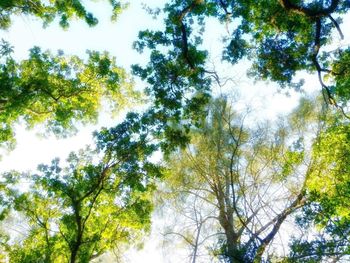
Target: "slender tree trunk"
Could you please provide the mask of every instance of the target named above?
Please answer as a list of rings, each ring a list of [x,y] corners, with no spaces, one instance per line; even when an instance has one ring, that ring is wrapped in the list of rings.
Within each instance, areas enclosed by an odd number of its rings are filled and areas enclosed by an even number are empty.
[[[230,263],[242,263],[244,262],[241,256],[238,246],[238,241],[239,237],[235,230],[233,223],[233,211],[232,206],[227,197],[222,191],[222,187],[219,185],[213,189],[216,195],[218,201],[219,209],[219,222],[225,233],[227,250],[226,248],[227,255]]]
[[[226,239],[227,252],[226,256],[228,257],[230,263],[242,263],[244,262],[241,256],[240,252],[238,248],[238,238],[237,234],[234,230],[233,226],[233,222],[229,220],[226,214],[220,213],[220,215],[219,220],[221,225],[224,230]]]
[[[45,238],[47,246],[46,248],[45,263],[50,263],[51,261],[51,243],[49,238],[48,227],[46,222],[45,225]]]
[[[234,242],[232,236],[232,234],[227,234],[226,232],[227,250],[227,255],[231,263],[237,262],[235,260],[236,256],[237,258],[236,252],[236,248],[234,244],[233,244]]]
[[[79,233],[78,234],[76,241],[75,241],[73,246],[71,250],[71,252],[70,263],[75,263],[77,259],[78,252],[80,248],[82,241],[82,235],[83,234]]]
[[[196,260],[198,251],[199,239],[202,226],[202,222],[200,222],[198,227],[197,228],[197,233],[195,241],[195,242],[194,246],[195,245],[193,254],[192,263],[196,263]]]
[[[289,207],[288,207],[280,214],[279,215],[272,229],[268,235],[263,239],[261,244],[258,248],[256,254],[254,258],[253,263],[260,263],[262,260],[263,255],[267,247],[271,242],[272,241],[287,217],[289,215],[295,211],[300,205],[304,204],[305,200],[303,200],[304,194],[303,196],[303,192],[301,192]]]
[[[71,253],[70,263],[75,263],[76,259],[77,253],[78,250],[74,248],[73,249]]]
[[[77,235],[73,245],[71,249],[71,252],[70,263],[75,263],[77,259],[78,253],[79,250],[82,243],[83,234],[82,219],[81,215],[80,214],[80,206],[79,202],[77,203],[73,204],[75,216],[75,219],[77,227]]]

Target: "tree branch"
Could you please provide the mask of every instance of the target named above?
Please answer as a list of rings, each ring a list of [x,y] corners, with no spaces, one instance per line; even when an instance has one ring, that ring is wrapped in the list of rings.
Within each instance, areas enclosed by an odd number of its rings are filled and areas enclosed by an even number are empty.
[[[332,0],[329,6],[329,7],[317,10],[317,9],[308,8],[308,7],[299,6],[293,3],[289,0],[279,0],[279,2],[283,8],[289,11],[299,14],[303,15],[310,18],[317,18],[324,17],[329,15],[335,11],[339,4],[339,0]]]
[[[343,40],[344,38],[344,36],[340,27],[337,21],[329,14],[328,17],[332,22],[333,24],[336,28],[339,34],[341,39]]]

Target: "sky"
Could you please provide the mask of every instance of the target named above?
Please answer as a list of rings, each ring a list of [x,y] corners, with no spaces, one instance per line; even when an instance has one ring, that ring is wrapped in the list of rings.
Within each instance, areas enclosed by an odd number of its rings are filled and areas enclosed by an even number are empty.
[[[86,1],[88,9],[92,11],[99,20],[99,24],[92,28],[81,22],[72,22],[68,30],[62,30],[55,22],[43,30],[41,22],[29,17],[21,16],[15,18],[12,27],[6,32],[1,32],[1,37],[10,42],[15,48],[15,57],[19,59],[27,58],[29,49],[36,45],[44,50],[49,49],[54,53],[61,48],[66,54],[85,56],[86,50],[108,51],[117,58],[117,64],[127,69],[134,63],[143,63],[147,62],[147,56],[139,54],[131,48],[133,42],[137,39],[138,31],[147,28],[158,28],[163,26],[162,21],[152,19],[142,8],[142,0],[132,0],[128,9],[123,12],[115,23],[111,23],[109,17],[110,11],[107,1]],[[34,170],[41,163],[49,163],[53,158],[58,157],[65,159],[69,152],[82,148],[87,144],[92,144],[92,132],[103,126],[114,126],[122,117],[111,118],[107,112],[103,112],[98,124],[80,127],[78,135],[64,139],[58,139],[52,136],[41,138],[36,135],[40,128],[28,131],[19,125],[16,130],[17,145],[15,150],[9,153],[3,152],[0,171],[15,169],[21,171]],[[234,67],[218,66],[222,75],[234,76],[234,81],[227,86],[223,90],[217,89],[216,94],[232,89],[234,94],[240,94],[242,99],[237,103],[238,107],[252,106],[257,113],[254,118],[259,119],[263,117],[270,119],[276,118],[276,112],[285,113],[297,105],[298,95],[291,92],[290,97],[277,92],[276,85],[265,83],[254,83],[245,77],[245,70],[250,63],[246,61]],[[163,256],[158,232],[161,227],[155,227],[150,239],[146,242],[143,250],[139,251],[133,250],[128,253],[129,262],[135,263],[148,262],[156,263],[165,262],[178,262]],[[218,28],[214,22],[209,22],[205,36],[206,47],[211,51],[213,63],[217,62],[221,56],[218,52],[218,47],[220,39],[217,33]],[[310,92],[320,88],[315,76],[302,75],[306,80],[305,88]],[[165,1],[159,0],[153,0],[146,3],[155,6],[160,6]],[[137,80],[138,87],[145,85]],[[218,37],[213,39],[212,34]]]

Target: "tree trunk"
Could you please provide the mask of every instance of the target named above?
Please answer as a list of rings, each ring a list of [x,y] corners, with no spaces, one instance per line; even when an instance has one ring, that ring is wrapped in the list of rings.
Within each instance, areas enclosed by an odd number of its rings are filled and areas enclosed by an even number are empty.
[[[79,250],[82,243],[83,233],[82,218],[80,214],[80,203],[74,200],[73,202],[73,206],[75,217],[75,222],[77,227],[76,231],[77,235],[73,245],[71,248],[71,252],[70,263],[75,263],[77,259],[78,253]]]
[[[219,220],[221,225],[224,230],[226,239],[226,244],[227,248],[226,250],[227,254],[226,255],[228,258],[230,263],[242,263],[244,262],[238,247],[238,237],[236,232],[235,232],[232,224],[233,222],[229,220],[228,219],[227,215],[224,213],[220,213]]]
[[[75,263],[77,259],[78,252],[80,248],[82,241],[82,234],[80,233],[79,232],[76,240],[74,243],[73,247],[71,248],[71,252],[70,263]]]
[[[194,250],[193,254],[192,263],[196,263],[197,253],[198,253],[198,249],[200,234],[202,226],[202,220],[199,224],[199,226],[197,228],[197,233],[194,246]]]

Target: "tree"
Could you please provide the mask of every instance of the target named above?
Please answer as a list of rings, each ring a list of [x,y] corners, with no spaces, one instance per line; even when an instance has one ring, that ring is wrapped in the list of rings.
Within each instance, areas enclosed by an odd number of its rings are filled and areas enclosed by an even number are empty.
[[[176,249],[178,261],[194,263],[203,262],[215,262],[215,256],[208,252],[208,248],[212,247],[220,233],[215,233],[214,229],[220,229],[216,222],[216,209],[208,205],[207,201],[200,197],[201,189],[184,189],[183,185],[186,181],[187,186],[194,185],[189,181],[193,178],[181,178],[184,182],[179,182],[173,178],[173,174],[165,173],[165,182],[168,187],[161,185],[158,189],[158,205],[155,210],[160,212],[160,220],[166,218],[162,232],[164,247],[166,251],[170,253]],[[184,246],[188,249],[182,254],[181,252]],[[167,215],[172,215],[172,217],[167,217]],[[169,262],[173,262],[171,259]]]
[[[148,65],[144,67],[135,66],[134,72],[149,83],[149,90],[159,108],[166,107],[170,115],[177,119],[181,115],[183,120],[190,117],[200,110],[202,105],[208,102],[208,96],[210,88],[210,82],[217,81],[220,85],[220,74],[208,66],[208,57],[209,51],[202,45],[203,33],[206,29],[205,23],[210,17],[226,24],[229,32],[224,41],[225,46],[222,51],[223,60],[235,64],[245,58],[250,59],[252,63],[250,75],[259,79],[275,81],[283,88],[287,86],[299,89],[303,83],[296,80],[296,73],[305,71],[317,72],[325,101],[343,110],[349,101],[347,86],[349,66],[348,59],[349,47],[340,47],[333,51],[323,50],[326,46],[332,42],[332,34],[335,29],[343,39],[343,34],[340,27],[341,16],[347,12],[350,6],[348,1],[335,0],[329,1],[296,1],[282,0],[260,1],[231,1],[173,0],[166,4],[162,10],[165,17],[165,29],[157,31],[146,30],[139,33],[139,39],[135,44],[136,49],[141,51],[145,48],[152,50]],[[326,83],[325,74],[330,81]],[[181,112],[174,110],[183,108]]]
[[[223,60],[235,64],[247,57],[252,63],[249,77],[277,82],[281,88],[290,87],[299,90],[303,83],[296,78],[299,72],[317,72],[324,101],[329,105],[335,105],[347,119],[349,70],[348,55],[350,48],[346,45],[330,50],[326,47],[333,42],[333,33],[336,32],[342,40],[341,19],[349,10],[349,1],[283,1],[228,1],[174,0],[165,5],[162,10],[155,10],[155,14],[163,11],[165,28],[157,31],[145,30],[140,33],[135,48],[141,52],[145,49],[151,50],[149,62],[145,67],[134,66],[134,73],[149,83],[148,90],[155,102],[155,110],[166,119],[170,119],[165,128],[170,135],[195,136],[192,130],[201,127],[200,118],[205,114],[205,106],[209,101],[214,83],[221,85],[220,73],[210,68],[208,61],[209,53],[202,44],[206,20],[214,18],[226,25],[229,33],[224,42],[225,46],[222,51]],[[326,117],[319,118],[319,138],[313,142],[312,167],[325,169],[310,170],[302,188],[303,212],[298,221],[304,229],[319,233],[319,238],[297,238],[293,244],[290,259],[286,256],[284,260],[304,262],[312,262],[328,259],[338,261],[349,253],[347,237],[349,226],[345,205],[348,201],[346,172],[348,164],[346,157],[348,140],[347,131],[348,121],[333,113],[338,122],[335,129]],[[263,240],[268,241],[268,235],[256,243],[262,245],[255,248],[250,256],[255,257],[259,249],[264,252]],[[280,215],[280,220],[284,221],[290,210],[286,209]],[[298,160],[297,153],[288,153],[288,159]],[[311,124],[304,120],[300,127]],[[287,164],[285,173],[292,172]],[[190,170],[191,164],[187,164],[185,171]],[[278,226],[277,219],[270,225]],[[166,140],[171,141],[174,137],[168,136]],[[289,199],[292,209],[294,203]],[[301,200],[295,199],[296,205]],[[196,157],[198,152],[193,153]]]
[[[67,135],[74,131],[77,120],[83,123],[96,121],[103,100],[108,99],[113,109],[121,109],[127,100],[131,102],[138,96],[132,89],[132,82],[127,76],[125,71],[116,65],[115,58],[110,56],[107,52],[101,53],[94,51],[88,51],[88,59],[82,59],[76,56],[65,56],[61,50],[55,55],[48,51],[42,52],[39,47],[34,47],[30,50],[29,58],[18,62],[12,57],[13,49],[8,41],[2,40],[0,50],[0,144],[12,148],[15,142],[13,126],[23,120],[29,128],[39,123],[44,124],[50,132],[60,135]],[[0,29],[6,29],[10,27],[12,16],[17,14],[32,15],[43,21],[44,26],[49,24],[59,15],[61,27],[68,27],[69,21],[73,18],[84,19],[91,27],[97,23],[97,19],[90,13],[86,11],[81,1],[39,1],[1,1],[0,6]],[[118,1],[110,1],[113,8],[113,19],[117,16],[123,7]]]
[[[211,104],[208,116],[201,127],[191,131],[192,138],[191,142],[186,149],[180,150],[170,155],[165,179],[166,185],[165,190],[173,193],[172,198],[167,202],[173,202],[174,194],[183,204],[182,214],[192,208],[192,215],[198,215],[198,208],[193,206],[193,200],[200,200],[205,203],[205,209],[201,208],[201,212],[212,211],[209,215],[214,220],[196,220],[197,224],[211,223],[206,228],[212,230],[205,234],[209,237],[216,237],[218,247],[213,250],[213,240],[211,245],[213,253],[223,262],[269,262],[274,258],[285,258],[289,255],[270,252],[269,248],[287,244],[277,240],[279,231],[284,223],[295,217],[296,212],[306,205],[308,201],[306,193],[310,176],[320,170],[315,162],[307,152],[307,145],[302,141],[312,134],[311,130],[305,129],[303,123],[317,117],[315,105],[307,100],[303,100],[300,107],[289,116],[289,122],[274,127],[271,123],[260,125],[256,128],[243,123],[247,117],[234,112],[228,102],[224,99],[219,99]],[[179,232],[185,241],[192,240],[183,232]]]
[[[106,140],[108,131],[98,136],[98,148],[94,151],[86,149],[77,154],[71,153],[67,161],[67,166],[62,169],[58,159],[53,160],[50,165],[39,165],[37,174],[20,174],[13,172],[5,173],[7,194],[1,202],[9,207],[7,213],[14,210],[28,225],[28,229],[19,240],[8,238],[3,241],[4,249],[8,256],[9,262],[89,262],[106,252],[141,239],[143,233],[149,230],[152,207],[151,194],[154,189],[153,178],[160,175],[158,167],[149,162],[148,157],[153,151],[153,145],[149,144],[146,136],[135,137],[131,138],[128,133],[129,128],[135,126],[135,116],[129,115],[126,120],[113,130],[114,140]],[[19,185],[23,184],[24,180],[29,183],[29,188],[25,190],[18,189]]]
[[[2,58],[3,64],[0,65],[0,80],[1,84],[0,97],[0,108],[1,132],[0,143],[10,145],[14,140],[13,126],[20,121],[24,121],[29,128],[39,123],[45,124],[47,130],[58,135],[66,135],[75,131],[75,122],[79,121],[83,123],[96,121],[103,99],[108,99],[114,111],[119,110],[138,95],[132,89],[132,83],[128,78],[124,70],[116,66],[115,59],[110,57],[108,53],[88,52],[89,57],[86,62],[76,56],[66,57],[62,52],[55,56],[48,51],[42,52],[38,47],[31,49],[29,58],[18,63],[12,58],[8,44],[3,41]]]
[[[304,100],[302,106],[290,116],[289,123],[273,128],[269,124],[252,127],[243,123],[243,116],[231,111],[225,100],[219,100],[209,107],[213,86],[224,86],[219,72],[208,67],[208,52],[202,44],[206,19],[213,18],[226,24],[230,32],[222,52],[223,60],[234,65],[246,57],[252,61],[250,76],[260,79],[275,81],[283,88],[288,87],[300,89],[302,83],[296,80],[297,72],[317,72],[323,93],[324,100],[342,110],[345,116],[349,98],[349,47],[342,47],[330,52],[323,49],[331,42],[333,30],[343,35],[340,27],[341,17],[350,7],[346,0],[312,1],[268,0],[264,1],[170,0],[162,10],[165,15],[165,29],[157,31],[146,30],[141,32],[134,46],[140,53],[146,48],[152,51],[147,66],[133,65],[133,73],[149,83],[146,91],[152,105],[142,114],[129,113],[124,121],[115,128],[105,129],[96,134],[97,151],[70,155],[67,168],[61,168],[58,162],[40,166],[38,174],[19,175],[14,172],[7,174],[8,181],[1,185],[2,195],[2,220],[11,211],[18,213],[30,226],[20,241],[4,238],[4,249],[12,262],[54,261],[87,262],[122,243],[127,243],[135,233],[148,228],[151,208],[149,193],[153,188],[152,178],[159,175],[159,168],[147,159],[160,148],[170,159],[167,180],[185,202],[195,202],[189,212],[182,213],[195,223],[194,231],[182,230],[172,233],[186,240],[192,250],[191,262],[195,262],[211,230],[205,226],[210,222],[223,231],[212,233],[218,238],[212,253],[220,260],[230,262],[254,262],[278,260],[309,262],[330,259],[341,260],[349,251],[347,236],[350,230],[347,209],[348,189],[348,130],[346,121],[340,117],[333,123],[319,113],[314,104]],[[90,52],[87,60],[44,52],[37,48],[33,48],[28,59],[18,62],[11,57],[11,45],[3,40],[0,52],[0,143],[12,144],[14,124],[24,120],[29,128],[38,123],[46,124],[47,129],[59,134],[66,134],[76,121],[88,122],[95,119],[102,99],[108,97],[118,106],[123,98],[132,94],[129,83],[124,73],[106,53]],[[48,24],[58,17],[62,27],[67,27],[72,18],[84,19],[90,26],[98,22],[84,7],[81,1],[34,1],[1,1],[0,6],[0,29],[8,28],[13,14],[31,14]],[[320,229],[316,238],[295,237],[289,255],[269,253],[283,224],[296,215],[302,216],[297,220],[301,227],[314,231]],[[309,124],[326,129],[319,132],[315,141],[306,128]],[[15,188],[26,178],[32,187],[21,191]],[[119,2],[111,0],[115,15],[122,9]],[[312,156],[308,147],[309,141],[313,143]]]
[[[13,15],[23,14],[24,15],[31,15],[36,17],[43,21],[45,27],[57,17],[59,17],[59,23],[61,27],[65,28],[69,26],[69,21],[75,18],[82,19],[89,25],[92,26],[97,24],[98,20],[92,13],[87,11],[81,0],[71,1],[62,1],[58,0],[48,1],[36,0],[32,1],[18,0],[11,0],[7,1],[1,1],[0,6],[0,29],[8,29],[11,25]],[[109,0],[113,10],[112,19],[116,19],[118,14],[120,13],[123,7],[119,1],[113,0]]]
[[[341,118],[331,118],[328,122],[327,127],[321,131],[317,139],[314,143],[312,151],[313,157],[319,169],[311,174],[310,178],[307,184],[307,192],[309,203],[303,208],[303,212],[299,215],[298,219],[299,227],[306,233],[316,228],[320,231],[312,237],[306,235],[301,239],[295,239],[292,244],[292,251],[288,261],[293,262],[322,262],[329,257],[334,262],[345,262],[349,261],[349,256],[350,243],[348,238],[350,231],[350,224],[348,207],[349,199],[349,178],[348,174],[349,164],[349,126],[343,123]]]

